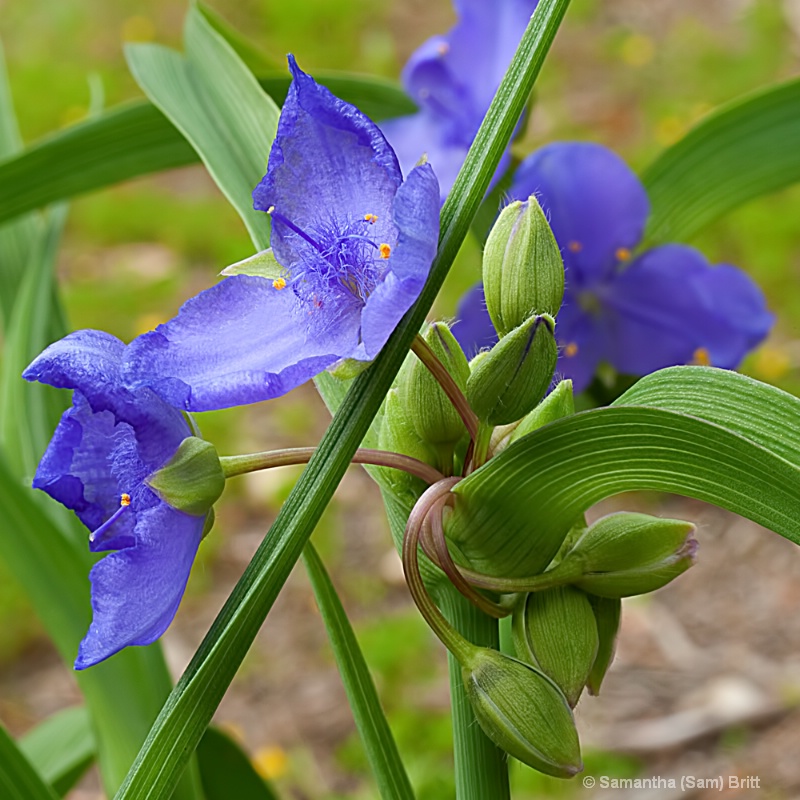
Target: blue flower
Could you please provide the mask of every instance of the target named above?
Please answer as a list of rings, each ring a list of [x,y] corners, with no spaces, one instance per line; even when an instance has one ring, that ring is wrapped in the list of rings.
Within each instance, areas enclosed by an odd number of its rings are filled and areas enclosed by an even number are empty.
[[[183,440],[193,434],[183,414],[146,389],[131,391],[122,387],[119,368],[126,346],[114,337],[101,331],[83,330],[71,334],[47,348],[24,372],[25,379],[74,390],[72,407],[65,412],[40,463],[33,484],[76,513],[91,532],[88,545],[93,552],[116,551],[104,557],[91,570],[93,620],[87,634],[80,645],[75,669],[84,669],[105,659],[127,646],[149,644],[161,636],[172,620],[182,597],[203,532],[205,517],[187,515],[166,504],[148,488],[144,480],[168,461]]]
[[[407,92],[420,108],[415,114],[381,122],[381,128],[398,155],[403,170],[406,175],[425,152],[438,178],[444,200],[452,185],[539,0],[454,0],[459,20],[445,36],[433,36],[415,51],[404,68],[402,79]],[[495,176],[502,175],[510,162],[507,151]]]
[[[431,166],[415,167],[404,182],[394,153],[375,124],[353,106],[341,101],[300,70],[290,55],[289,64],[294,79],[280,117],[277,136],[271,150],[267,174],[253,192],[255,208],[272,214],[272,250],[284,273],[274,280],[246,275],[230,277],[187,302],[174,319],[130,343],[123,368],[125,380],[132,386],[148,385],[169,404],[192,410],[216,409],[255,402],[279,396],[344,359],[373,360],[422,289],[438,244],[439,188]]]
[[[702,254],[691,247],[671,243],[632,255],[642,239],[650,206],[644,187],[630,168],[614,152],[594,143],[568,142],[550,144],[527,157],[517,170],[510,193],[513,198],[525,199],[534,193],[545,211],[562,252],[566,273],[566,291],[555,332],[561,348],[558,371],[573,381],[577,392],[588,386],[600,362],[609,362],[619,373],[642,375],[668,366],[693,362],[731,369],[768,334],[774,319],[758,286],[741,270],[729,264],[711,266]],[[479,285],[464,297],[453,332],[469,354],[496,341]]]

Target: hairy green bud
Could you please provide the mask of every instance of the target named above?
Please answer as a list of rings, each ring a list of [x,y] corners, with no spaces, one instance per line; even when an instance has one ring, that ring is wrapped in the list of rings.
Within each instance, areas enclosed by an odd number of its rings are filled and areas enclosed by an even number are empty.
[[[476,648],[462,663],[462,675],[468,696],[479,724],[488,737],[511,756],[548,775],[564,778],[572,777],[583,769],[577,732],[571,710],[564,696],[552,680],[535,668],[494,650],[483,648]]]
[[[194,436],[184,439],[171,459],[161,468],[147,478],[146,483],[161,499],[176,509],[195,516],[205,516],[222,493],[225,483],[225,477],[215,448],[211,443]]]
[[[532,196],[526,201],[515,201],[503,209],[488,237],[483,255],[483,281],[488,312],[500,337],[507,335],[533,315],[546,313],[554,317],[560,308],[564,291],[564,266],[558,245],[538,201]]]
[[[534,408],[542,398],[550,385],[556,366],[558,354],[554,333],[555,322],[550,315],[539,315],[529,319],[499,341],[494,348],[478,360],[473,360],[471,373],[467,382],[466,390],[467,400],[479,418],[489,425],[503,425],[519,420]]]
[[[404,402],[406,415],[421,439],[435,446],[442,445],[449,449],[466,434],[466,429],[460,416],[432,373],[416,356],[403,375],[403,382],[400,386],[401,396]],[[434,322],[423,332],[422,337],[445,369],[463,392],[470,372],[467,358],[446,323]]]
[[[667,519],[661,519],[638,513],[620,512],[602,518],[590,526],[564,558],[550,573],[553,578],[559,573],[574,576],[569,582],[589,593],[608,598],[618,598],[646,593],[661,588],[694,564],[698,543],[694,536],[695,526],[689,522]]]

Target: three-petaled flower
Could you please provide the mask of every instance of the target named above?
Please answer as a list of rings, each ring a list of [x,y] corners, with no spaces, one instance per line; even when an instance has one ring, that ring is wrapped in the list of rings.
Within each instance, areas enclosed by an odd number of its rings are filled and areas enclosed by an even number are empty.
[[[459,20],[447,34],[430,38],[414,52],[403,70],[402,79],[406,90],[419,107],[418,113],[381,122],[381,128],[396,152],[405,173],[409,172],[424,152],[439,181],[443,200],[451,188],[535,8],[539,0],[454,0]],[[507,150],[495,175],[502,175],[510,163]]]
[[[169,461],[185,438],[194,435],[182,412],[166,404],[149,389],[129,390],[122,386],[119,368],[126,345],[108,333],[82,329],[49,346],[26,370],[23,377],[73,391],[73,406],[63,414],[38,468],[33,485],[74,511],[90,531],[89,545],[92,552],[116,551],[102,558],[91,570],[93,620],[79,648],[75,669],[90,667],[129,645],[146,645],[160,637],[173,619],[185,589],[192,564],[203,535],[205,517],[182,513],[166,503],[148,487],[146,480]]]
[[[533,193],[544,209],[563,256],[566,273],[566,290],[555,333],[560,345],[558,372],[573,380],[577,392],[588,386],[600,362],[608,362],[620,373],[640,376],[664,367],[694,362],[732,369],[768,334],[774,320],[757,285],[741,270],[729,264],[711,266],[700,252],[685,245],[667,244],[633,255],[642,238],[650,208],[645,188],[624,161],[607,148],[592,143],[570,142],[550,144],[529,156],[518,168],[510,193],[513,198],[526,199]],[[470,356],[497,339],[483,301],[482,287],[476,287],[462,299],[453,333]]]
[[[254,191],[254,206],[272,215],[272,251],[283,272],[273,280],[247,275],[232,276],[185,303],[175,318],[130,344],[123,367],[124,379],[132,386],[149,386],[170,404],[192,410],[206,410],[246,404],[279,396],[342,360],[372,361],[421,291],[437,248],[439,219],[439,187],[430,165],[414,167],[404,182],[395,154],[376,125],[353,106],[338,99],[301,70],[289,56],[293,81],[280,117],[266,175]]]

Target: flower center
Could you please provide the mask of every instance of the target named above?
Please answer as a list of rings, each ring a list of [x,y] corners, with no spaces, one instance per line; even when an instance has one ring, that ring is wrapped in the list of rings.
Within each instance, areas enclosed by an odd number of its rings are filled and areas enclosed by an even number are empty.
[[[120,506],[108,520],[90,534],[89,539],[92,544],[97,543],[106,538],[109,530],[113,525],[131,505],[131,496],[127,493],[122,493],[120,497]]]
[[[274,283],[276,289],[291,285],[296,293],[318,308],[335,299],[345,299],[363,304],[385,275],[392,248],[390,244],[376,241],[368,235],[370,227],[378,221],[376,214],[368,213],[357,219],[333,219],[321,222],[308,230],[302,229],[272,206],[268,211],[273,220],[281,223],[300,239],[301,257],[278,286]]]

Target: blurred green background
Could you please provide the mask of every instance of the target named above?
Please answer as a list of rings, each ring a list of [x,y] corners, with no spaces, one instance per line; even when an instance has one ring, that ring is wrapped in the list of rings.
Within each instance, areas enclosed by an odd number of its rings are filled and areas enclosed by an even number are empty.
[[[800,3],[790,0],[575,0],[541,77],[527,132],[514,149],[521,156],[549,140],[569,138],[592,139],[611,146],[639,170],[715,105],[800,71]],[[251,244],[238,218],[199,166],[138,180],[73,202],[58,267],[71,326],[103,328],[126,340],[174,315],[182,301],[210,284],[223,267],[250,254]],[[377,492],[362,473],[350,475],[315,536],[355,622],[421,799],[451,797],[450,736],[442,653],[413,611],[398,578]],[[299,797],[371,797],[365,760],[353,735],[303,576],[295,575],[217,718],[240,735],[262,769]],[[127,70],[122,50],[124,42],[155,41],[179,48],[185,3],[177,0],[59,0],[0,0],[0,30],[23,137],[29,142],[83,118],[100,90],[107,107],[141,95]],[[428,36],[445,30],[455,18],[449,0],[306,0],[302,3],[216,0],[210,4],[278,65],[292,51],[306,71],[340,69],[397,77],[406,57]],[[755,201],[712,226],[693,241],[715,262],[732,262],[746,269],[762,286],[779,320],[771,339],[746,361],[745,372],[800,393],[800,263],[800,187]],[[170,663],[177,671],[185,664],[295,479],[294,471],[249,480],[227,492],[175,626],[166,638]],[[30,726],[39,716],[75,699],[75,690],[50,650],[12,577],[0,571],[0,716],[17,732]],[[326,423],[326,411],[308,386],[266,406],[200,415],[203,430],[224,452],[316,443]],[[452,316],[458,296],[479,276],[479,246],[467,241],[437,304],[437,314]],[[517,767],[513,772],[522,797],[574,797],[581,791]],[[587,755],[587,773],[636,774],[636,761],[600,752]],[[40,669],[61,687],[42,700],[40,686],[27,687],[21,676]],[[332,725],[318,696],[330,693]],[[303,705],[315,711],[304,721]]]

